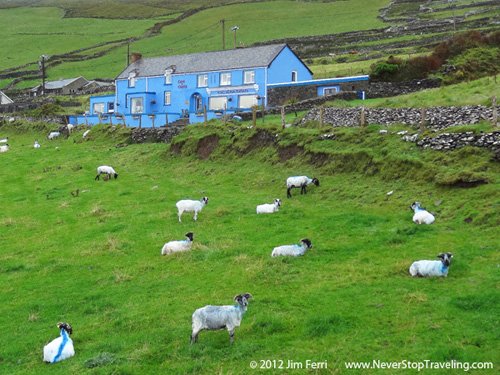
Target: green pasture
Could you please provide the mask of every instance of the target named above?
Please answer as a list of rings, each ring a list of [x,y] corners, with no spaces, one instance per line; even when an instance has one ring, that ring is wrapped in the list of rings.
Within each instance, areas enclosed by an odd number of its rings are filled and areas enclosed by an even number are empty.
[[[298,128],[280,129],[278,116],[269,116],[254,129],[247,124],[191,126],[173,141],[181,151],[173,155],[168,144],[127,144],[127,130],[93,127],[88,141],[81,141],[82,128],[66,139],[49,142],[45,138],[51,125],[18,123],[0,126],[0,137],[9,137],[10,151],[0,155],[1,188],[0,241],[0,362],[3,374],[106,374],[199,373],[204,374],[303,373],[307,371],[250,370],[251,360],[328,361],[328,369],[317,373],[367,373],[345,369],[343,362],[381,360],[492,362],[498,367],[498,228],[499,220],[498,167],[487,150],[468,148],[445,154],[428,150],[424,151],[392,134],[380,135],[376,126],[360,129]],[[230,347],[227,331],[201,333],[197,345],[189,345],[192,312],[206,304],[231,305],[234,294],[250,292],[254,297]],[[57,335],[57,321],[71,322],[76,356],[55,366],[42,363],[42,347]],[[407,271],[413,260],[429,259],[447,250],[455,256],[447,279],[412,279]],[[439,179],[464,170],[482,174],[490,183],[469,189],[440,185]],[[174,202],[184,198],[197,199],[206,195],[210,200],[195,223],[188,213],[179,224]],[[305,237],[310,238],[314,247],[301,258],[271,258],[273,246],[295,243]],[[295,189],[292,199],[286,199],[285,178],[299,174],[319,177],[321,184],[302,195]],[[192,252],[162,257],[159,250],[167,240],[181,239],[188,230],[196,234]],[[417,199],[437,217],[433,226],[414,226],[409,205]],[[274,215],[256,216],[254,206],[281,197],[284,206]],[[96,166],[109,163],[119,172],[118,180],[94,181]],[[256,144],[257,132],[269,132],[279,148]],[[285,161],[282,150],[301,146],[303,153]],[[215,147],[207,160],[199,157],[204,142]],[[318,136],[327,132],[338,135],[335,141],[319,141]],[[34,138],[41,142],[42,149],[32,149]],[[491,372],[469,371],[476,375]]]

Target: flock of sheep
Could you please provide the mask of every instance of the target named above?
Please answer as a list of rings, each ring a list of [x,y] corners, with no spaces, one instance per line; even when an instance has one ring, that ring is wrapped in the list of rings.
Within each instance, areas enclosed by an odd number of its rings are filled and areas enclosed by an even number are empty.
[[[233,342],[235,328],[239,327],[243,316],[247,309],[249,299],[253,297],[248,293],[234,296],[235,305],[214,306],[210,305],[197,309],[192,316],[192,326],[191,343],[197,342],[199,332],[203,330],[209,330],[228,329],[231,344]],[[68,323],[57,323],[61,335],[44,347],[43,358],[45,362],[54,363],[73,356],[75,352],[71,338],[72,328]],[[442,276],[446,278],[453,254],[447,252],[438,255],[439,260],[425,260],[415,261],[409,268],[410,275],[423,277]],[[271,252],[271,257],[282,256],[303,256],[307,250],[313,248],[310,239],[304,238],[298,244],[277,246]],[[204,197],[199,200],[192,200],[186,199],[176,202],[179,223],[184,212],[194,212],[193,220],[197,221],[198,215],[208,203],[208,197]],[[187,232],[184,240],[178,240],[165,243],[161,250],[161,255],[167,255],[191,250],[194,237],[193,232]],[[288,198],[292,197],[291,190],[295,188],[300,188],[302,194],[306,194],[308,185],[320,185],[318,179],[305,176],[293,176],[286,180]],[[417,224],[432,224],[435,220],[434,216],[422,207],[419,202],[415,202],[409,207],[414,211],[413,222]],[[282,203],[280,199],[275,199],[273,203],[257,205],[256,214],[270,214],[278,212]],[[95,180],[99,180],[101,175],[105,175],[106,179],[118,179],[118,174],[111,166],[98,166]],[[8,151],[8,138],[0,139],[0,152]],[[60,136],[62,132],[50,132],[47,138],[51,140]],[[37,140],[34,144],[34,148],[41,148]],[[68,125],[67,130],[70,134],[73,125]],[[90,129],[83,134],[83,138],[88,136]]]

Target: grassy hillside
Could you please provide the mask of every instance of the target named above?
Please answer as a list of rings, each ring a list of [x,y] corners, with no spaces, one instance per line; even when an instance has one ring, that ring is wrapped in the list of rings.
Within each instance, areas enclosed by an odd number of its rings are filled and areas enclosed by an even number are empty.
[[[0,137],[9,136],[10,152],[1,155],[0,280],[0,304],[0,361],[4,372],[11,374],[119,373],[124,374],[179,373],[212,373],[249,374],[251,360],[328,361],[328,369],[319,373],[362,373],[344,368],[344,361],[376,360],[493,361],[498,367],[498,223],[498,165],[485,150],[464,149],[446,154],[420,150],[396,136],[379,136],[377,127],[335,130],[336,141],[318,141],[318,136],[332,129],[307,128],[279,130],[279,119],[270,117],[255,130],[246,125],[192,127],[175,139],[174,155],[167,144],[149,144],[114,147],[126,141],[126,131],[94,128],[89,141],[81,142],[81,130],[66,140],[46,141],[47,125],[0,127]],[[192,311],[207,304],[231,304],[233,295],[249,291],[254,297],[230,347],[227,332],[201,332],[198,345],[188,345]],[[56,321],[69,321],[73,326],[76,357],[49,367],[41,362],[42,346],[57,335]],[[450,251],[456,255],[447,279],[411,279],[406,271],[413,260],[432,259],[442,251]],[[486,175],[491,183],[468,189],[439,186],[437,176],[455,173],[466,168]],[[285,197],[284,179],[297,173],[318,176],[322,186],[310,188],[304,197],[294,191],[292,200]],[[295,243],[303,237],[311,238],[314,248],[303,257],[295,259],[270,258],[273,246]],[[198,198],[206,195],[211,199],[194,223],[187,214],[178,224],[174,203],[181,198]],[[160,248],[166,240],[181,239],[187,231],[195,232],[195,248],[189,253],[160,257]],[[408,205],[417,199],[438,217],[433,226],[414,226]],[[256,216],[255,205],[279,197],[285,201],[281,210],[272,216]],[[95,168],[102,164],[112,164],[121,176],[116,180],[94,182]],[[34,150],[31,146],[35,137],[42,141],[42,149]],[[78,198],[69,194],[79,188]],[[279,369],[268,373],[288,373]]]

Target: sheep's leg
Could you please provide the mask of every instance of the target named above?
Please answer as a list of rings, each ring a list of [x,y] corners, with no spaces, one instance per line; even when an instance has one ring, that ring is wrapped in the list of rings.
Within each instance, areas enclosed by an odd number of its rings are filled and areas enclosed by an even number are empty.
[[[228,330],[230,338],[230,344],[233,344],[234,340],[234,329],[230,330]]]
[[[95,178],[95,180],[99,180],[100,178],[100,174],[97,174]]]
[[[194,211],[194,218],[193,216],[194,221],[197,221],[197,215],[198,211]]]
[[[307,193],[306,189],[306,185],[302,185],[301,188],[301,194],[305,194]]]
[[[178,212],[178,219],[180,223],[181,221],[181,217],[183,212],[184,211],[180,210]]]
[[[191,336],[191,344],[193,344],[197,342],[198,338],[199,331],[193,331],[192,335]]]
[[[288,188],[287,189],[287,198],[291,198],[292,197],[291,192],[291,187],[290,187]]]

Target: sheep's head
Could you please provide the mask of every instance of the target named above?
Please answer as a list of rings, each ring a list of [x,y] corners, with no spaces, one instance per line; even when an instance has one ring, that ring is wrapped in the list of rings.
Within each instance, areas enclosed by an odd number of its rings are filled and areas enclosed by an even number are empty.
[[[246,310],[246,309],[248,305],[248,300],[253,297],[252,296],[250,293],[246,293],[242,295],[241,294],[234,297],[234,301],[235,301],[242,307]]]
[[[63,322],[59,322],[58,321],[57,326],[59,329],[64,329],[67,333],[71,335],[72,333],[72,328],[70,324]]]
[[[193,236],[195,235],[191,232],[189,232],[184,235],[191,241],[193,241]]]
[[[314,177],[312,180],[312,183],[317,186],[320,186],[320,184],[318,179]]]
[[[201,200],[201,202],[205,204],[205,205],[208,204],[208,199],[209,201],[208,197],[203,197]]]
[[[447,267],[450,266],[451,262],[451,260],[453,257],[452,253],[446,252],[448,253],[440,253],[437,257],[441,259],[442,263]]]
[[[307,239],[302,239],[300,242],[306,245],[307,249],[308,249],[312,248],[312,244],[310,240],[306,238]]]
[[[118,178],[118,174],[116,173],[114,173],[114,178],[117,179]]]
[[[416,202],[418,201],[414,202],[410,205],[410,209],[413,211],[415,211],[415,209],[420,208],[421,208],[421,206],[420,202]]]
[[[281,200],[279,199],[275,199],[275,205],[276,203],[279,208],[281,205]]]

